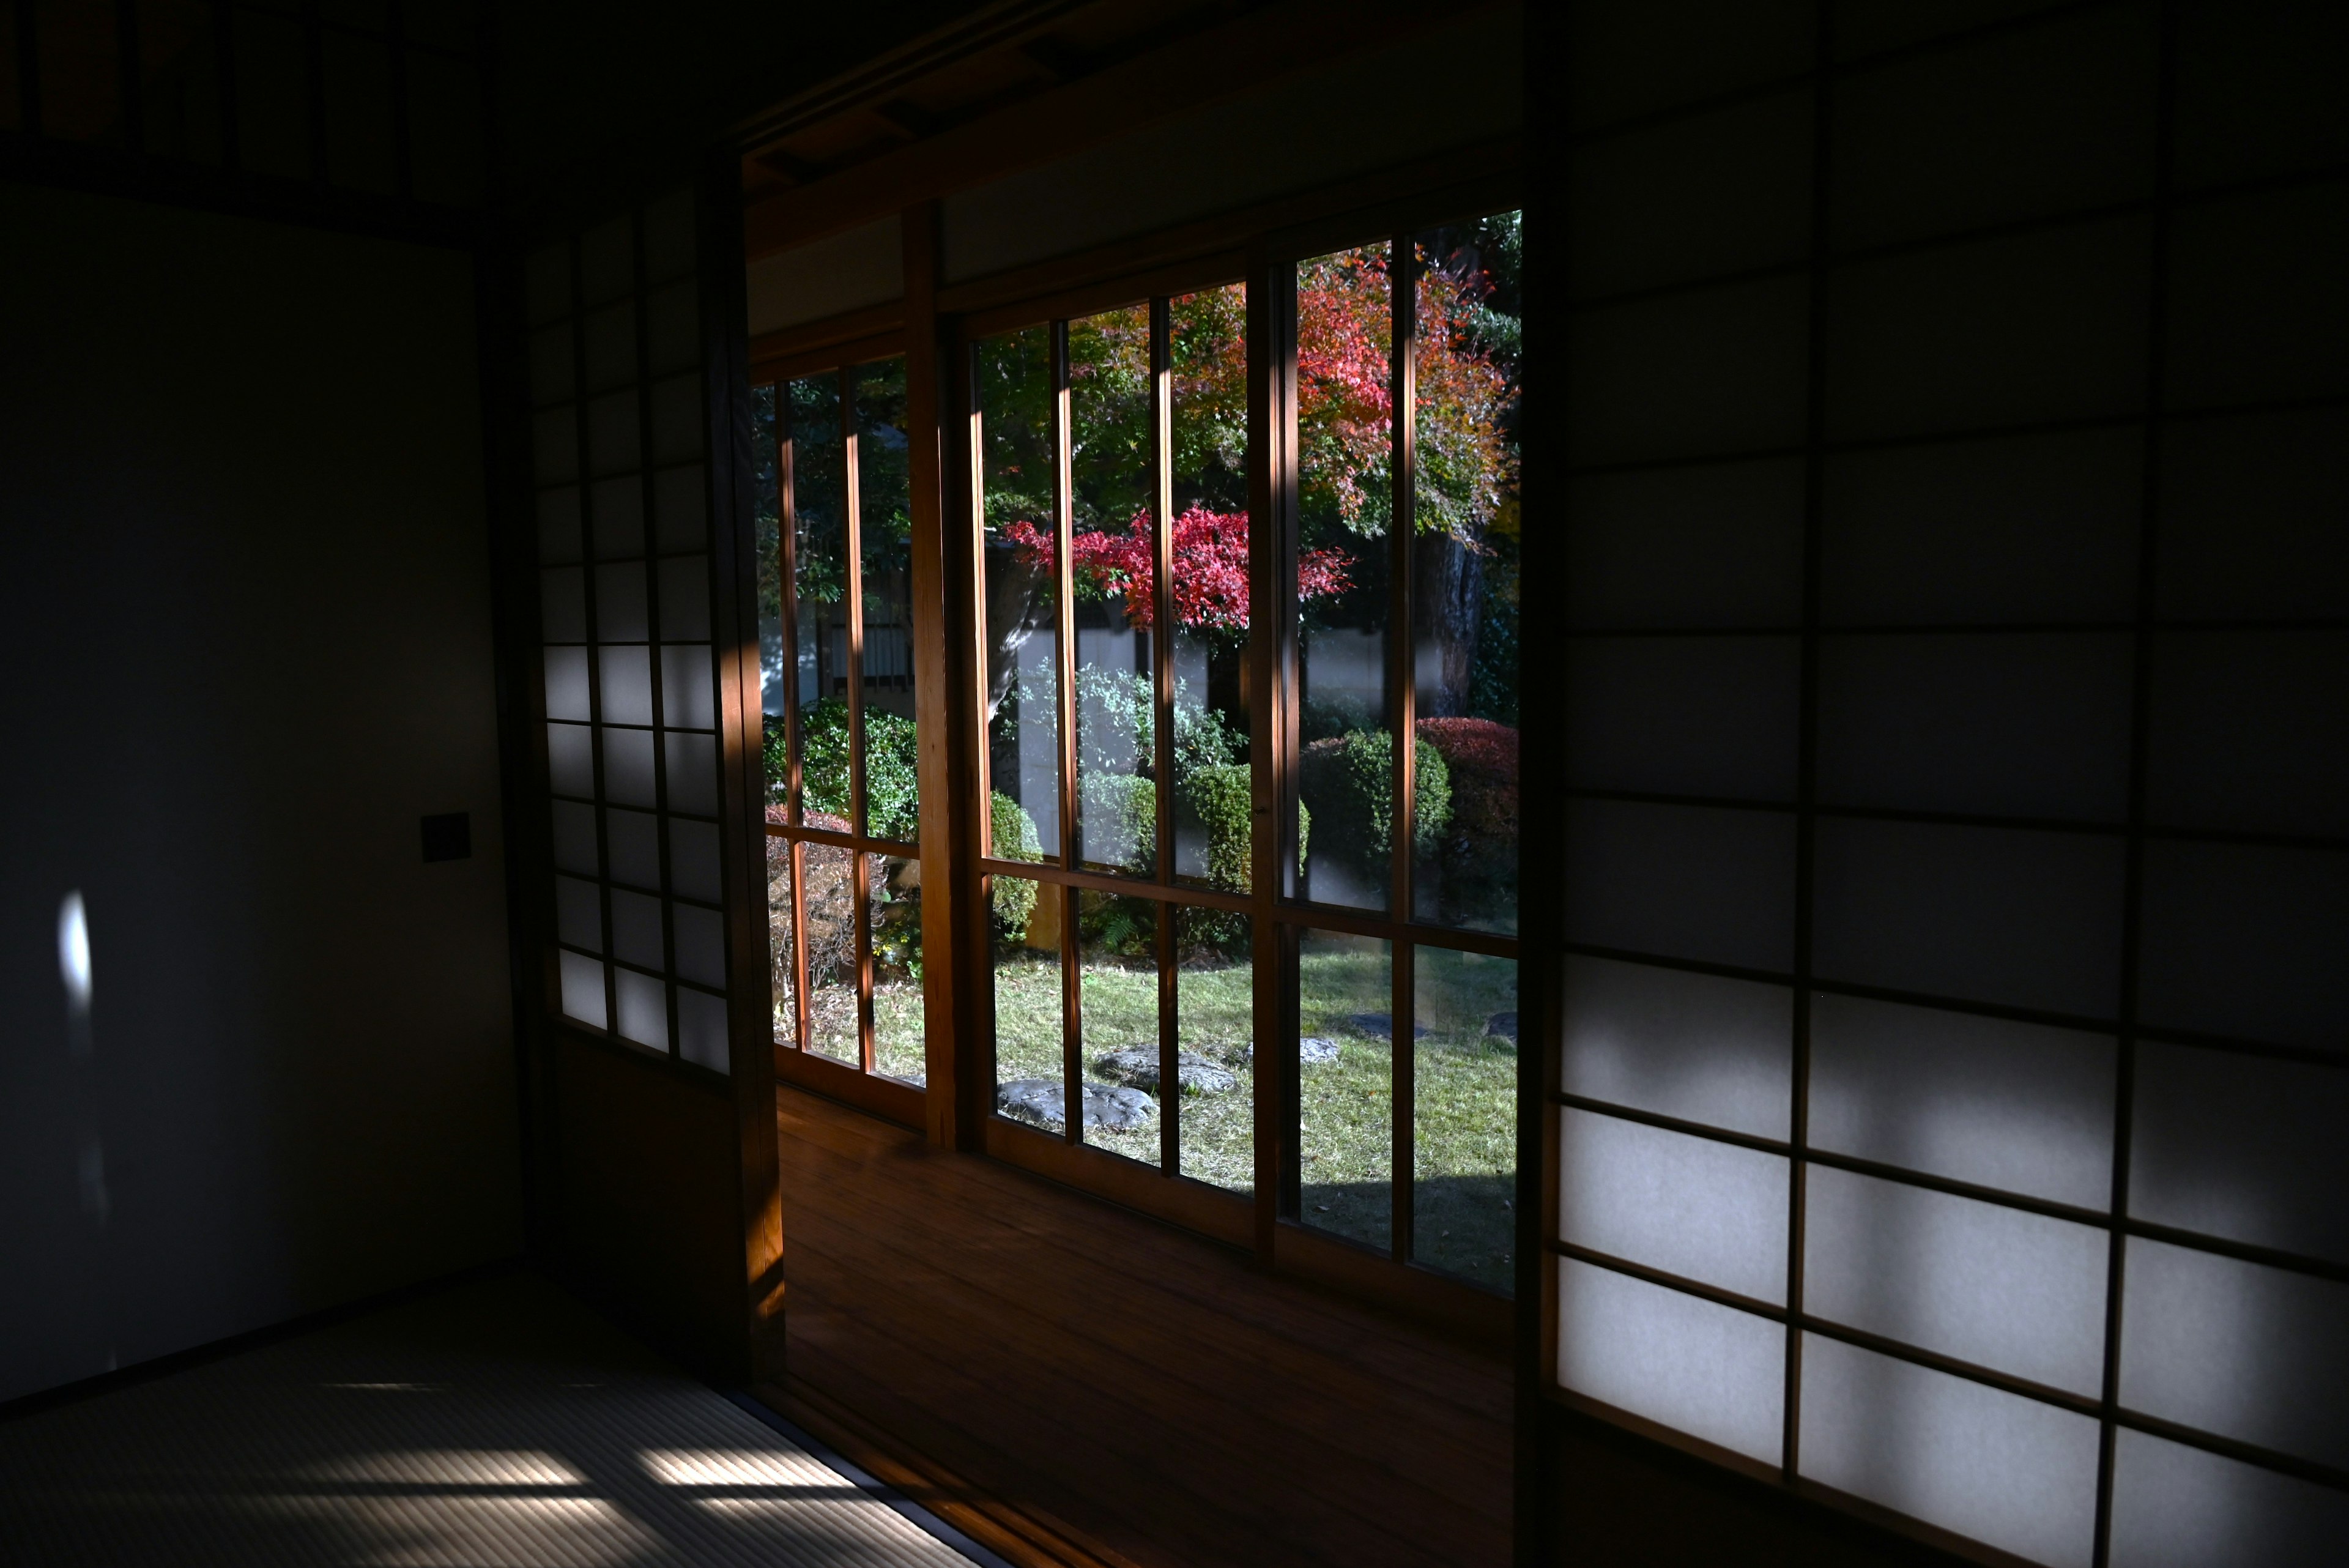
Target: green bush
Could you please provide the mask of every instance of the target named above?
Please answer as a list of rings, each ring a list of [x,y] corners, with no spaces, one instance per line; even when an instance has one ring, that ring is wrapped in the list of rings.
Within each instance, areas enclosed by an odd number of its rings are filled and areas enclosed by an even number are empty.
[[[1392,742],[1385,730],[1360,730],[1308,743],[1300,752],[1299,797],[1316,808],[1323,822],[1324,853],[1352,862],[1364,876],[1381,880],[1386,874],[1392,810]],[[1438,846],[1452,816],[1450,771],[1441,753],[1423,739],[1414,740],[1415,847],[1429,853]]]
[[[998,791],[991,797],[991,827],[993,853],[996,858],[1039,863],[1044,857],[1035,820],[1016,800]],[[1017,940],[1025,930],[1031,917],[1038,894],[1038,885],[1032,881],[999,876],[991,880],[992,912],[1003,940]]]
[[[1155,868],[1156,789],[1154,781],[1146,776],[1119,773],[1087,773],[1081,779],[1081,854],[1085,860],[1145,872]]]
[[[915,841],[918,817],[917,738],[915,721],[880,709],[867,709],[864,713],[867,833],[872,836],[903,842]],[[851,820],[848,706],[843,698],[825,698],[802,710],[802,743],[803,809]],[[763,751],[770,798],[781,800],[788,774],[781,721],[771,715],[766,722]]]

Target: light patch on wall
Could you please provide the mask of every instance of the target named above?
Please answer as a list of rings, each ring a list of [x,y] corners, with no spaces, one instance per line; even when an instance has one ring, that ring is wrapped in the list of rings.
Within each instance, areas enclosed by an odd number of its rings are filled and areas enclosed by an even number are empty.
[[[748,327],[753,336],[900,298],[905,291],[900,218],[895,215],[752,262],[747,268]]]
[[[57,929],[59,966],[70,1012],[77,1017],[88,1014],[93,994],[93,970],[85,902],[78,889],[67,893],[60,904]]]

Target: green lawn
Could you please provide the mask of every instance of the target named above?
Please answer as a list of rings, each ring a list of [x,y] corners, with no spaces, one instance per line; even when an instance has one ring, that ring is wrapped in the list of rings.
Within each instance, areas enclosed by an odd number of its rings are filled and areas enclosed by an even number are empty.
[[[1485,1033],[1493,1014],[1515,1011],[1515,965],[1506,961],[1422,949],[1417,981],[1417,1021],[1431,1031],[1416,1044],[1415,1232],[1418,1260],[1503,1290],[1509,1285],[1514,1200],[1516,1052],[1511,1041]],[[1390,968],[1382,943],[1312,933],[1300,958],[1300,1033],[1338,1042],[1338,1060],[1302,1067],[1301,1198],[1306,1222],[1381,1248],[1390,1244],[1391,1100],[1390,1044],[1354,1023],[1354,1014],[1387,1013],[1391,1005]],[[1050,954],[999,950],[994,984],[999,1080],[1061,1077],[1061,969]],[[1253,1084],[1243,1069],[1232,1093],[1185,1098],[1179,1114],[1182,1173],[1245,1193],[1253,1188]],[[1242,1070],[1252,1023],[1250,965],[1192,964],[1177,971],[1181,1047]],[[1092,963],[1081,975],[1087,1080],[1103,1081],[1094,1064],[1110,1051],[1156,1043],[1156,979],[1146,962]],[[1136,1132],[1088,1135],[1097,1147],[1156,1165],[1161,1136],[1155,1122]]]

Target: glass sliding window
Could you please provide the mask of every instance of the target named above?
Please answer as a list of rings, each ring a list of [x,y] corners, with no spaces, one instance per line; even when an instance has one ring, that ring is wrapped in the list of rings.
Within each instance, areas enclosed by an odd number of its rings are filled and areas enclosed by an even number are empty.
[[[981,341],[973,351],[974,402],[983,430],[979,455],[985,573],[983,613],[988,658],[986,691],[992,802],[989,816],[991,853],[1000,859],[1060,861],[1061,831],[1058,658],[1056,548],[1061,491],[1058,459],[1055,333],[1047,325]]]
[[[1158,806],[1154,642],[1156,543],[1154,331],[1150,307],[1137,306],[1068,323],[1065,328],[1069,407],[1070,579],[1073,599],[1078,863],[1089,867],[1150,875],[1155,870]]]
[[[1249,628],[1245,289],[1236,284],[1038,325],[972,342],[969,364],[984,586],[997,1110],[1008,1122],[1234,1194],[1255,1189],[1253,926],[1248,912],[1253,786],[1244,674]]]
[[[777,1011],[774,1038],[783,1062],[817,1060],[919,1087],[926,1078],[920,863],[908,851],[918,832],[910,510],[904,359],[887,358],[781,379],[757,392],[753,413],[772,459],[772,522],[760,510],[761,655],[771,956]]]
[[[1504,1293],[1513,1289],[1517,1060],[1515,992],[1518,787],[1516,587],[1517,214],[1506,213],[1297,261],[1284,327],[1294,356],[1293,524],[1281,581],[1296,580],[1280,670],[1294,717],[1282,790],[1299,859],[1288,918],[1300,925],[1296,1100],[1285,1108],[1298,1152],[1287,1218]]]
[[[1389,849],[1393,830],[1392,573],[1392,332],[1388,245],[1380,244],[1299,263],[1295,274],[1298,439],[1296,470],[1299,549],[1298,716],[1295,837],[1300,847],[1300,896],[1312,902],[1374,911],[1388,909],[1393,883]]]
[[[1249,721],[1245,679],[1250,586],[1247,490],[1246,292],[1239,285],[1175,297],[1166,302],[1174,619],[1169,629],[1174,670],[1174,875],[1177,880],[1245,893],[1250,887],[1252,835]]]

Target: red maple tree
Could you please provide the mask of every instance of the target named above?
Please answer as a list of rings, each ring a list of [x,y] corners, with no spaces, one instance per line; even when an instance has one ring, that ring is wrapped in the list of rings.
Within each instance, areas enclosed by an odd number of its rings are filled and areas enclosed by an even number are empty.
[[[1192,507],[1176,517],[1172,530],[1174,611],[1179,625],[1191,629],[1243,632],[1247,628],[1250,601],[1247,514]],[[1148,511],[1136,514],[1124,534],[1092,531],[1071,537],[1071,576],[1081,592],[1103,597],[1123,595],[1128,623],[1146,628],[1154,623],[1155,597],[1153,527]],[[1300,601],[1343,592],[1351,586],[1346,556],[1333,548],[1303,551],[1299,560],[1298,589]],[[1022,566],[1049,575],[1055,566],[1055,540],[1030,522],[1019,521],[1006,530]]]

